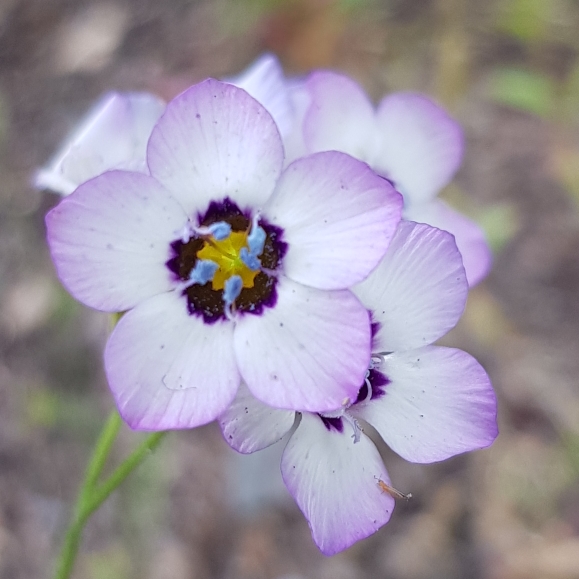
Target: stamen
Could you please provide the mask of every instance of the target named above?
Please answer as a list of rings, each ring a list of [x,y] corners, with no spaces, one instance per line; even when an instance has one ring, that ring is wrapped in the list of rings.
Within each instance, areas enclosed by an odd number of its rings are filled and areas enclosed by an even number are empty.
[[[263,228],[259,227],[256,223],[254,223],[250,232],[247,238],[247,243],[251,254],[257,257],[263,252],[264,246],[266,239],[266,234]]]
[[[372,354],[370,364],[370,368],[368,369],[374,369],[378,367],[382,362],[382,358],[380,355],[376,354]]]
[[[203,260],[201,259],[196,262],[195,266],[189,275],[189,280],[194,284],[204,285],[206,283],[212,280],[219,266],[218,264],[210,260]]]
[[[176,233],[179,237],[182,243],[185,244],[191,239],[192,230],[191,226],[189,222],[187,222],[183,227],[183,228],[177,231],[176,232]]]
[[[252,253],[250,253],[246,247],[242,247],[239,254],[242,261],[250,270],[255,271],[259,270],[261,266],[261,261]]]
[[[225,281],[223,295],[223,300],[226,307],[230,307],[238,296],[240,295],[243,285],[242,278],[238,275],[233,275]]]
[[[370,368],[366,373],[365,379],[365,383],[367,387],[367,393],[365,398],[363,402],[367,402],[371,400],[372,396],[373,393],[371,384],[369,379],[370,373]]]
[[[354,443],[358,443],[360,440],[362,432],[362,429],[359,424],[357,420],[347,412],[343,413],[342,418],[352,427],[353,431],[352,437],[354,441]]]
[[[215,240],[220,241],[228,238],[231,233],[231,225],[224,221],[219,221],[221,222],[216,222],[208,226],[201,226],[194,229],[195,233],[201,236],[212,236]]]

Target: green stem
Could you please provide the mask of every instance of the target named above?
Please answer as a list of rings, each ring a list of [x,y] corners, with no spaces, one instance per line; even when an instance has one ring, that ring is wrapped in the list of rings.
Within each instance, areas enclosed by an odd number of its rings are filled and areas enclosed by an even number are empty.
[[[54,579],[69,579],[79,548],[83,530],[89,518],[121,483],[135,470],[160,443],[166,432],[157,432],[149,435],[109,477],[99,485],[97,484],[113,444],[119,431],[122,421],[118,414],[115,410],[107,420],[96,444],[83,481],[74,510],[72,520],[66,533],[61,552],[58,560]]]
[[[90,516],[108,497],[158,446],[167,433],[167,431],[151,433],[124,462],[96,489],[93,497],[86,508]]]
[[[103,428],[95,446],[92,456],[86,470],[84,479],[78,501],[75,507],[76,511],[75,514],[79,514],[85,505],[92,490],[96,485],[106,462],[108,456],[120,429],[122,422],[119,413],[113,410],[109,416]]]

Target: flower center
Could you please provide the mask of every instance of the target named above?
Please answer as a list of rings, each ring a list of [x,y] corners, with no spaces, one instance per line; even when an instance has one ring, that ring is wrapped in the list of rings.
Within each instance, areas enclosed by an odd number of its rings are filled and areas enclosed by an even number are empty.
[[[264,307],[272,307],[276,301],[277,270],[288,246],[282,240],[282,231],[256,215],[252,218],[240,210],[229,198],[219,203],[211,203],[205,215],[198,215],[198,226],[187,225],[180,234],[180,238],[171,243],[172,257],[165,263],[178,282],[177,287],[187,299],[189,314],[202,316],[205,323],[213,323],[220,319],[232,319],[239,313],[261,314]]]
[[[213,238],[206,240],[204,246],[197,253],[197,259],[213,261],[218,267],[212,279],[212,288],[215,290],[223,290],[225,286],[225,282],[232,276],[238,275],[241,279],[243,288],[253,288],[255,278],[259,272],[259,269],[251,270],[243,260],[240,254],[242,249],[247,249],[247,232],[232,232],[227,239],[217,240]]]

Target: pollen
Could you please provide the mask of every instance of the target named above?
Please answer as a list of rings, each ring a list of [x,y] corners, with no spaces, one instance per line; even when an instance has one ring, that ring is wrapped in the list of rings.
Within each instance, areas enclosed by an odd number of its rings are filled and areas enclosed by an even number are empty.
[[[249,234],[245,231],[232,232],[227,238],[221,240],[217,240],[213,237],[208,238],[205,242],[203,247],[197,253],[197,259],[210,260],[218,264],[218,268],[213,276],[212,285],[213,290],[223,290],[225,286],[225,282],[232,276],[236,275],[241,278],[243,288],[252,288],[259,270],[253,270],[248,267],[240,255],[242,248],[247,248],[248,243],[247,239]]]

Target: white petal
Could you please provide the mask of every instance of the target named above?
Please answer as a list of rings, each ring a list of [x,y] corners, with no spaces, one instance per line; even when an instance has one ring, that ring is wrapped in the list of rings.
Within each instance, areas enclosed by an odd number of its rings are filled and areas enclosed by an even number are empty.
[[[491,266],[492,258],[491,251],[486,240],[484,232],[478,224],[465,216],[452,209],[444,202],[437,199],[430,202],[408,207],[404,213],[406,218],[410,220],[429,224],[449,232],[454,235],[457,246],[462,256],[469,286],[472,287],[481,281],[488,273]]]
[[[309,152],[335,150],[344,152],[364,161],[369,161],[376,146],[375,114],[373,105],[359,85],[347,76],[328,71],[316,71],[307,78],[306,86],[312,101],[304,121],[304,133]]]
[[[344,289],[364,279],[377,264],[384,254],[399,222],[401,211],[401,197],[386,180],[378,176],[365,164],[346,154],[333,151],[314,154],[297,160],[285,169],[273,195],[264,208],[263,215],[284,229],[283,239],[289,246],[283,262],[284,273],[295,281],[322,289]]]
[[[291,131],[294,117],[288,89],[282,67],[275,55],[271,54],[264,54],[239,75],[224,80],[245,90],[262,105],[271,114],[279,129],[282,137],[286,135]]]
[[[409,93],[396,93],[385,97],[379,105],[376,121],[379,134],[379,143],[376,156],[371,163],[376,170],[394,182],[395,186],[404,196],[406,205],[423,202],[433,198],[452,178],[462,160],[464,145],[461,127],[444,110],[429,99],[421,95]]]
[[[206,325],[200,317],[188,315],[186,299],[177,292],[170,292],[149,299],[124,315],[111,335],[105,350],[105,365],[110,387],[116,400],[121,415],[132,428],[146,430],[162,430],[194,427],[212,421],[225,410],[232,400],[240,382],[233,351],[233,324],[224,321]]]
[[[161,115],[166,105],[162,100],[153,95],[145,93],[107,93],[95,104],[45,168],[41,169],[35,177],[35,185],[39,188],[47,188],[63,195],[69,194],[80,184],[108,170],[115,169],[131,169],[146,172],[145,154],[147,142],[155,123]]]
[[[465,352],[455,349],[429,346],[418,350],[392,354],[387,357],[380,370],[390,381],[383,396],[351,407],[351,411],[374,426],[386,443],[403,458],[412,462],[427,463],[443,460],[460,453],[488,447],[498,435],[496,416],[496,398],[487,374],[474,358]]]
[[[280,408],[320,412],[334,410],[341,407],[346,399],[355,400],[366,373],[370,356],[370,325],[367,311],[349,291],[326,292],[305,287],[286,278],[280,278],[277,284],[277,302],[274,307],[266,308],[261,315],[246,314],[238,320],[234,335],[235,352],[242,377],[254,395],[268,405]]]
[[[354,443],[346,428],[342,433],[327,428],[318,415],[304,414],[297,430],[290,439],[283,455],[281,468],[284,481],[309,523],[315,543],[325,555],[332,555],[347,548],[357,541],[372,534],[389,521],[394,507],[394,499],[380,488],[379,481],[390,484],[390,480],[376,447],[364,434],[358,443]]]
[[[219,422],[224,438],[230,446],[239,452],[247,454],[255,452],[267,447],[277,442],[286,435],[294,424],[296,413],[291,411],[276,409],[266,405],[256,399],[251,393],[246,385],[242,383],[233,402],[219,418]]]
[[[261,205],[271,194],[280,174],[283,161],[283,147],[278,130],[270,114],[246,92],[230,84],[209,79],[188,89],[168,104],[165,113],[154,128],[148,147],[147,158],[151,174],[167,187],[189,213],[204,212],[211,201],[219,201],[228,196],[243,209]]]
[[[47,214],[46,218],[48,243],[60,278],[72,295],[90,307],[105,311],[123,311],[149,297],[171,289],[175,283],[165,263],[170,257],[170,243],[178,238],[187,218],[180,206],[157,181],[143,174],[112,170],[85,183]]]
[[[389,352],[417,348],[431,343],[445,334],[457,323],[464,309],[468,291],[462,260],[452,235],[424,224],[402,221],[399,226],[383,260],[370,276],[353,290],[372,313],[372,320],[380,325],[374,340],[373,351]]]

